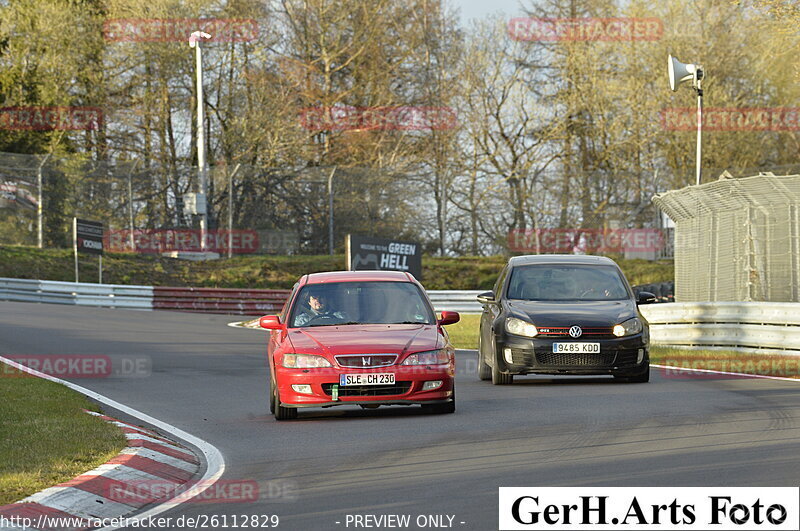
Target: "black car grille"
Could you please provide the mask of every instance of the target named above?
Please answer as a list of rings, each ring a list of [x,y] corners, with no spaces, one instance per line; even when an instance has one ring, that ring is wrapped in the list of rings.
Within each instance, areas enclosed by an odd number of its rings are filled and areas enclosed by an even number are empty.
[[[513,365],[520,365],[530,367],[535,365],[557,367],[592,367],[631,366],[636,364],[638,350],[629,350],[609,351],[597,353],[553,353],[551,348],[541,348],[534,351],[522,349],[512,349],[512,355]]]
[[[398,395],[407,393],[411,389],[412,381],[399,381],[392,385],[362,385],[342,386],[338,384],[329,383],[322,384],[322,388],[324,393],[330,396],[332,395],[332,386],[338,385],[338,397],[362,397],[379,396]]]
[[[638,349],[632,350],[626,350],[618,351],[617,356],[616,362],[615,364],[619,366],[631,366],[635,365],[638,355]]]
[[[551,351],[536,351],[536,357],[537,363],[541,365],[558,366],[580,366],[603,367],[612,365],[616,355],[614,352],[586,353],[554,353]]]
[[[614,336],[612,327],[582,327],[582,333],[579,337],[583,339],[591,338],[592,339],[607,339],[612,338],[616,339],[616,336]],[[544,326],[538,328],[538,335],[544,338],[571,338],[569,333],[570,327],[548,327]]]

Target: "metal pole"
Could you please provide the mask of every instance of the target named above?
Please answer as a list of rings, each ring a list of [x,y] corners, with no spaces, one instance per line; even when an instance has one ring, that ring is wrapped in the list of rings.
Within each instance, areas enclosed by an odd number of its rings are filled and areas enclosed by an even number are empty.
[[[53,152],[47,154],[38,167],[37,172],[38,197],[37,200],[37,245],[39,249],[43,248],[43,181],[42,170],[44,165]]]
[[[101,284],[102,284],[102,277],[103,269],[102,258],[102,254],[100,254],[99,257],[99,278],[98,283]]]
[[[328,185],[329,207],[329,246],[329,254],[334,255],[334,201],[332,183],[336,168],[334,167],[329,176],[327,181]]]
[[[73,240],[74,262],[75,282],[78,283],[79,281],[78,258],[77,241],[77,219],[75,216],[73,219]]]
[[[207,201],[205,201],[206,187],[206,178],[204,134],[203,86],[202,81],[202,64],[201,43],[202,33],[196,32],[200,34],[195,37],[194,45],[196,49],[196,80],[197,102],[197,141],[198,163],[199,192],[202,196],[204,200],[203,210],[200,213],[201,243],[201,250],[205,252],[206,246],[207,218]]]
[[[137,159],[134,163],[131,169],[128,174],[128,178],[129,212],[129,241],[131,252],[135,252],[134,227],[133,205],[132,190],[132,174],[138,164],[140,159]]]
[[[233,171],[229,176],[229,188],[228,192],[229,196],[228,205],[228,258],[232,258],[232,233],[233,211],[233,178],[239,169],[241,165],[240,163],[236,165]]]
[[[697,97],[697,134],[696,157],[696,184],[700,186],[701,180],[701,164],[702,142],[702,104],[703,92],[698,80]]]

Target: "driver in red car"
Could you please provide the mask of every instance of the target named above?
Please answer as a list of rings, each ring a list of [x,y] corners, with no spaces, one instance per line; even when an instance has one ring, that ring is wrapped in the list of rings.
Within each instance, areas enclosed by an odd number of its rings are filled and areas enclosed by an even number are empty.
[[[327,295],[320,293],[309,294],[304,311],[295,317],[294,326],[299,327],[306,325],[313,319],[318,318],[323,319],[323,316],[328,316],[331,318],[346,320],[345,314],[340,311],[335,311],[330,304]]]

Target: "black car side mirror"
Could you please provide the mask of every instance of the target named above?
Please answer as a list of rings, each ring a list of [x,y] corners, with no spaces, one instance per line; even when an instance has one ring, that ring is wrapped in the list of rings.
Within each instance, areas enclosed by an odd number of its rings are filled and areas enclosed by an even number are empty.
[[[637,304],[649,304],[657,302],[656,296],[652,293],[644,291],[640,291],[638,295],[637,300]]]
[[[477,299],[481,304],[485,304],[495,302],[495,297],[493,291],[487,291],[477,295]]]

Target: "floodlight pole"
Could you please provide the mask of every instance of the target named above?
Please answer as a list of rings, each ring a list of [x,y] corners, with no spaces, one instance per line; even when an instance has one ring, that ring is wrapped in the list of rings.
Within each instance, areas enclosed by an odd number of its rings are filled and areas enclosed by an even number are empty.
[[[37,245],[39,249],[43,248],[43,179],[42,170],[44,165],[52,154],[52,151],[46,155],[37,168],[37,184],[38,188],[37,201]]]
[[[333,184],[333,178],[336,170],[335,166],[329,175],[327,182],[329,205],[329,254],[334,255],[334,207]]]
[[[195,48],[196,68],[197,116],[197,143],[198,165],[199,192],[203,199],[202,203],[203,207],[202,212],[198,212],[200,216],[201,242],[201,250],[205,252],[206,246],[207,220],[206,179],[203,105],[202,62],[201,43],[203,39],[207,39],[211,37],[210,35],[201,31],[195,31],[190,35],[189,46]]]
[[[698,72],[698,78],[696,83],[697,101],[697,134],[696,157],[696,184],[700,186],[702,173],[701,166],[702,142],[702,129],[703,91],[701,87],[702,71]]]
[[[132,174],[141,159],[136,159],[128,174],[128,203],[129,225],[129,243],[131,252],[135,252],[134,223],[133,203],[132,184]]]
[[[228,258],[232,258],[232,235],[233,213],[233,178],[240,168],[241,164],[239,162],[229,176],[228,203]]]

